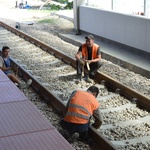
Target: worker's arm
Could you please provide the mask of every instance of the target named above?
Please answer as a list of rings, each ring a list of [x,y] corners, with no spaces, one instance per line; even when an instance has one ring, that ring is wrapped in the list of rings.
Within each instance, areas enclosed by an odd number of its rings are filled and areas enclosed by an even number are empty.
[[[75,56],[76,59],[83,65],[85,65],[85,62],[82,58],[81,60],[82,54],[81,50],[80,52],[79,50]]]
[[[98,55],[97,58],[96,58],[92,60],[87,60],[87,61],[89,64],[100,61],[101,59],[101,55]]]
[[[95,122],[91,125],[95,128],[98,129],[102,124],[102,117],[99,107],[93,112],[93,116],[95,120]]]
[[[3,72],[4,71],[12,70],[12,67],[7,67],[9,68],[4,67],[4,62],[2,57],[0,57],[0,68]]]
[[[7,67],[7,69],[4,65],[4,62],[2,58],[0,56],[0,68],[2,71],[6,71],[11,70],[16,71],[17,69],[17,67],[13,66]]]
[[[3,67],[0,66],[0,68],[3,72],[4,71],[12,70],[12,67],[7,67],[9,68]]]
[[[75,56],[75,57],[78,61],[82,56],[82,52],[80,51],[78,51]]]

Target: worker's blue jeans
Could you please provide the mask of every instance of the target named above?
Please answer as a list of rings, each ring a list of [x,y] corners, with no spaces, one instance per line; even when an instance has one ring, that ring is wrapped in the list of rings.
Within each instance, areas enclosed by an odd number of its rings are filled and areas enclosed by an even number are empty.
[[[89,138],[88,130],[89,128],[89,124],[90,126],[89,122],[85,124],[78,124],[67,122],[62,119],[60,122],[60,124],[63,128],[63,129],[67,130],[70,134],[74,134],[72,133],[78,132],[80,134],[80,138],[83,139]]]

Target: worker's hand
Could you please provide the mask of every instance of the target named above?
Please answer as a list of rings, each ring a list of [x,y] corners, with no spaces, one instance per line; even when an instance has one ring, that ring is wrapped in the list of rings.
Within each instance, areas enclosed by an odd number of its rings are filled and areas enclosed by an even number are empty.
[[[78,60],[84,67],[85,63],[82,59],[78,59]]]
[[[100,127],[97,123],[97,125],[94,123],[92,123],[92,126],[97,129]]]
[[[18,68],[19,67],[13,66],[12,69],[14,72],[17,72]]]
[[[93,60],[86,60],[86,63],[90,64],[92,61]]]

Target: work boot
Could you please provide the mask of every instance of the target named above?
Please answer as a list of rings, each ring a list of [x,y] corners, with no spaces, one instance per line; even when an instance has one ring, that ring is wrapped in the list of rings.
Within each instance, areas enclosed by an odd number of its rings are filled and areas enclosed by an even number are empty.
[[[93,83],[93,80],[88,77],[86,80],[88,83]]]
[[[75,142],[79,137],[79,133],[75,132],[76,133],[72,134],[73,135],[66,140],[70,143],[71,143]]]
[[[82,81],[80,80],[82,80],[82,75],[80,74],[78,74],[78,80]]]
[[[89,75],[86,74],[85,77],[85,81],[89,83],[93,83],[93,81],[94,80],[90,79]]]
[[[89,76],[91,79],[94,79],[95,73],[91,72]]]
[[[66,139],[68,139],[70,137],[70,133],[68,131],[64,130],[60,130],[59,133]]]
[[[22,82],[19,82],[18,85],[19,89],[23,89],[27,88],[27,87],[26,83]]]
[[[92,76],[93,76],[97,73],[94,71],[90,73]]]
[[[32,84],[32,80],[30,78],[28,81],[27,79],[26,85],[29,86]]]
[[[28,85],[29,87],[32,83],[32,80],[30,78],[29,81],[28,79],[26,83],[24,82],[19,82],[18,85],[19,89],[23,89],[28,88]]]

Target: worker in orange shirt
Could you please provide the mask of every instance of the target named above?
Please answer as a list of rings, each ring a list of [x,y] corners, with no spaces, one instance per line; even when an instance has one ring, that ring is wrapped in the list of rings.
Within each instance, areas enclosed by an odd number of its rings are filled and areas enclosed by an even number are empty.
[[[89,35],[85,37],[86,41],[85,43],[81,45],[78,51],[75,56],[76,60],[76,64],[78,79],[79,77],[81,81],[82,76],[84,76],[85,80],[90,83],[92,83],[92,80],[89,78],[93,78],[93,77],[96,73],[98,69],[102,66],[101,57],[101,55],[100,46],[94,43],[94,37],[93,35]]]
[[[98,129],[102,124],[102,117],[100,111],[99,104],[96,98],[99,93],[99,89],[95,86],[91,86],[85,91],[77,90],[73,91],[67,104],[65,117],[60,121],[60,124],[63,128],[64,129],[68,131],[70,135],[70,137],[64,137],[71,143],[75,141],[79,138],[83,140],[87,140],[89,137],[90,118],[93,116],[95,120],[95,122],[91,125],[95,128]]]

